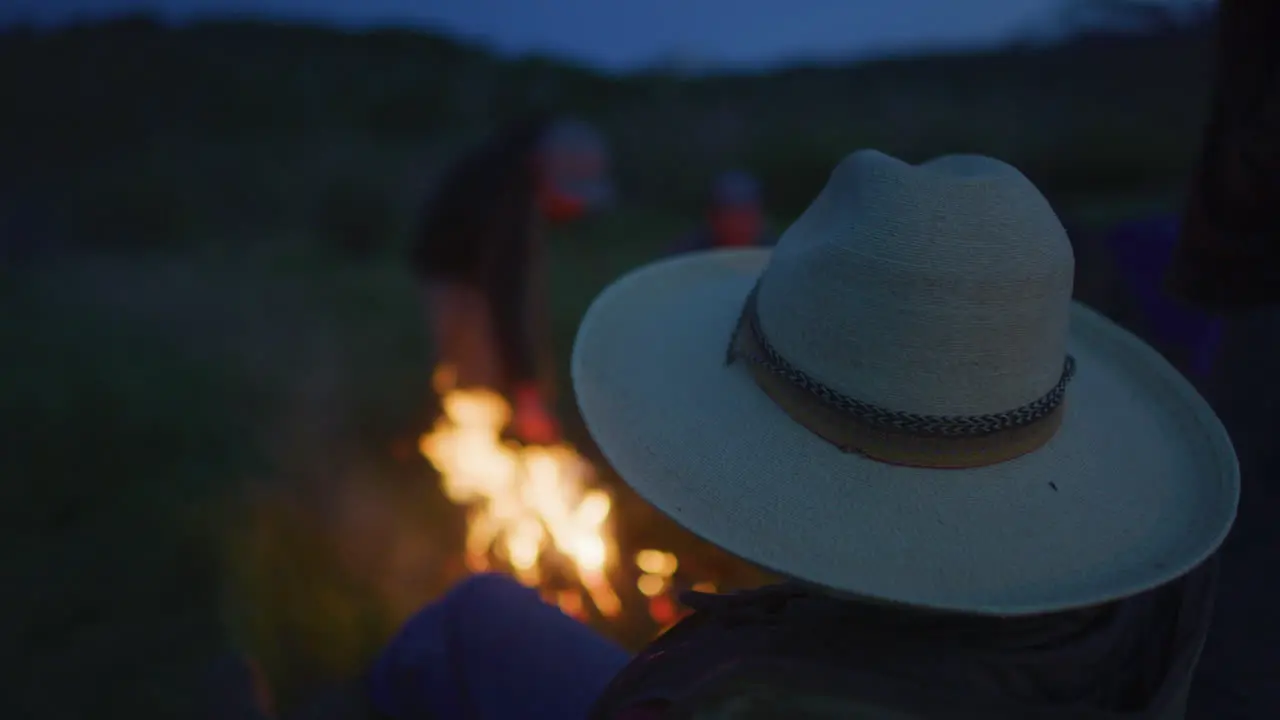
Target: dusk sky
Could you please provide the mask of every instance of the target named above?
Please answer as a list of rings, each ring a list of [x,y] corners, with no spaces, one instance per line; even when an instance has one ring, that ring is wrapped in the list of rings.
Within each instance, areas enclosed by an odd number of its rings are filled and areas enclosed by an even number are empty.
[[[1066,0],[0,0],[0,18],[56,25],[77,19],[106,17],[146,9],[176,23],[201,17],[235,14],[325,22],[349,26],[408,25],[436,28],[473,38],[506,53],[542,52],[572,58],[603,68],[627,70],[677,55],[697,64],[719,67],[735,64],[765,65],[798,58],[867,56],[933,47],[990,44],[1034,27],[1044,27]],[[1185,3],[1200,0],[1164,0]]]

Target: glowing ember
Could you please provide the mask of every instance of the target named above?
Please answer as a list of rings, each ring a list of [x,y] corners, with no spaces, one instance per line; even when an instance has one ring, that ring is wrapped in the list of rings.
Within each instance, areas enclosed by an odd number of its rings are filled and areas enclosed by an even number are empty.
[[[684,616],[671,598],[666,595],[650,598],[649,610],[651,617],[663,633]]]
[[[666,590],[667,580],[657,575],[646,574],[641,576],[637,583],[637,587],[642,594],[647,597],[655,597],[662,594]]]
[[[675,555],[658,550],[646,549],[637,553],[635,558],[636,566],[643,572],[650,575],[655,575],[666,578],[672,577],[679,567],[678,560]]]
[[[610,619],[621,612],[621,602],[606,576],[615,550],[605,525],[611,511],[611,498],[602,490],[589,488],[594,473],[591,465],[567,444],[545,447],[523,446],[500,438],[512,411],[502,396],[489,390],[452,388],[452,373],[445,367],[435,373],[436,389],[441,395],[444,414],[432,429],[420,439],[420,450],[439,472],[443,489],[450,502],[469,508],[465,553],[466,565],[473,573],[491,570],[495,558],[504,561],[521,582],[534,588],[544,585],[544,574],[554,563],[545,551],[552,547],[567,564],[599,613]],[[543,595],[570,615],[584,616],[583,598],[578,591],[560,591]]]
[[[658,626],[665,629],[681,618],[681,614],[668,594],[671,588],[671,582],[679,566],[678,559],[674,554],[654,549],[644,549],[635,555],[635,565],[643,573],[637,582],[637,588],[648,600],[648,609],[650,616]]]

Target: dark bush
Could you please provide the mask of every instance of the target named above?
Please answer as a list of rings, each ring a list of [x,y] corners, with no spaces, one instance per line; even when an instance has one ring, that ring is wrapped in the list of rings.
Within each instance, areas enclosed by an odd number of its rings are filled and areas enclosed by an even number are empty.
[[[77,210],[73,219],[75,236],[89,248],[128,251],[150,251],[180,249],[193,238],[202,235],[202,217],[193,197],[173,182],[136,176],[113,183],[103,183],[91,188],[82,188],[67,201]]]
[[[364,259],[388,250],[393,245],[401,225],[394,203],[385,190],[366,180],[348,177],[332,181],[321,192],[315,216],[315,228],[322,246],[351,259]]]

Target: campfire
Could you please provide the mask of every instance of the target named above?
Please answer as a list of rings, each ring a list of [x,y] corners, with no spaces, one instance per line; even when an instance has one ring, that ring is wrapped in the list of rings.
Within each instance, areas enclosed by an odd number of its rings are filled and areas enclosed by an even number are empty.
[[[624,607],[610,576],[616,572],[618,551],[609,524],[613,503],[609,493],[595,485],[594,467],[570,445],[525,446],[502,437],[512,412],[502,395],[487,389],[454,388],[451,370],[441,367],[433,378],[442,403],[443,415],[420,440],[419,449],[437,470],[445,497],[467,510],[465,563],[470,572],[507,571],[525,585],[535,588],[569,615],[586,620],[594,612],[607,619],[618,618]],[[636,587],[649,603],[648,613],[659,626],[669,625],[678,616],[668,593],[679,562],[673,554],[645,549],[634,558],[640,575]]]

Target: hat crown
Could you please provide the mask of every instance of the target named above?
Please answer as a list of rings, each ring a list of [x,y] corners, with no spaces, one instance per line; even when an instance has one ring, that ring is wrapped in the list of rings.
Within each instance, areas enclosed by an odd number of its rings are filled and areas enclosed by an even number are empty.
[[[915,166],[874,151],[860,151],[845,158],[808,210],[782,235],[759,284],[758,311],[760,326],[774,348],[794,366],[841,394],[891,410],[929,415],[981,415],[1011,411],[1039,399],[1061,379],[1066,351],[1075,260],[1066,231],[1045,198],[1023,174],[1008,164],[982,156],[950,155]]]

